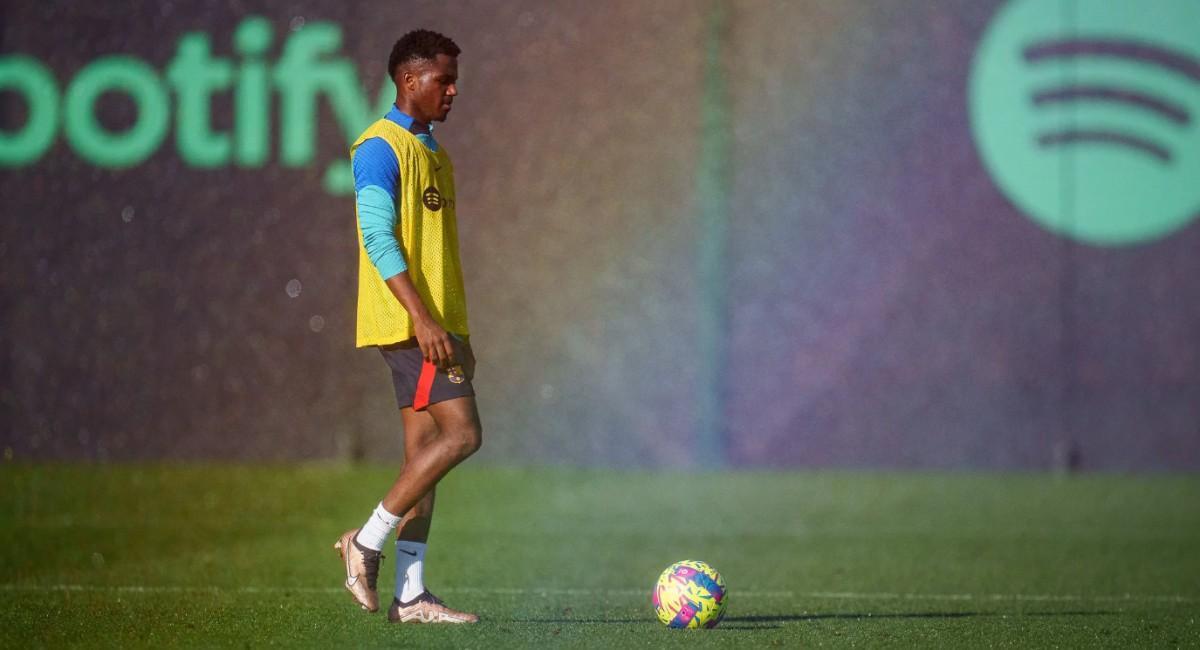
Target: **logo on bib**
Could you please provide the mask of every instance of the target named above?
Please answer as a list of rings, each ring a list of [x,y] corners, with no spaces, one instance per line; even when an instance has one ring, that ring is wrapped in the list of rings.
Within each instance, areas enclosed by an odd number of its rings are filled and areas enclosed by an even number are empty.
[[[424,206],[430,210],[435,212],[440,211],[443,205],[443,198],[437,187],[431,186],[424,191],[422,199]]]

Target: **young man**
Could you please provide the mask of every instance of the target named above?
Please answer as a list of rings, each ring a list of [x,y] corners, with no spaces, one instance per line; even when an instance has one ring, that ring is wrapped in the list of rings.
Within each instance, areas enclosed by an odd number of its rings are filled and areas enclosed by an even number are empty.
[[[404,35],[394,46],[387,66],[398,90],[394,108],[361,135],[351,149],[360,235],[357,346],[377,346],[391,370],[403,424],[405,462],[393,485],[364,524],[343,534],[336,544],[346,571],[345,587],[365,610],[378,611],[377,581],[382,548],[393,529],[397,529],[395,596],[387,616],[391,622],[474,623],[476,615],[450,609],[423,586],[423,562],[433,509],[435,485],[448,471],[479,449],[482,433],[472,385],[475,361],[468,339],[467,317],[457,238],[453,165],[433,136],[431,122],[445,120],[457,95],[457,45],[450,39],[433,31],[417,30]]]

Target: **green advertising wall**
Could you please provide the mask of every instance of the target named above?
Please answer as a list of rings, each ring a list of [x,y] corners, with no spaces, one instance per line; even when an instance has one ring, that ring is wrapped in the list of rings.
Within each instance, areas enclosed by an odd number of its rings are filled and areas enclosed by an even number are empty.
[[[462,46],[460,99],[436,135],[456,162],[461,240],[485,434],[483,462],[623,466],[811,466],[1150,469],[1200,469],[1200,42],[1200,6],[1189,0],[988,0],[889,2],[682,1],[651,3],[128,3],[121,8],[73,3],[8,3],[0,11],[0,338],[4,372],[0,444],[7,459],[399,458],[400,427],[385,363],[353,343],[357,253],[348,145],[394,98],[385,63],[394,39],[419,26],[445,32]]]

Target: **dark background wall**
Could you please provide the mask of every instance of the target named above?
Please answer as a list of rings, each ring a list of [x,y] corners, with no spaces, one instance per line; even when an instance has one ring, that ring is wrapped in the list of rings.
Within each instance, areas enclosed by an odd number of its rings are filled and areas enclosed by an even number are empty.
[[[973,52],[1004,2],[680,2],[127,3],[124,9],[65,2],[4,4],[0,56],[28,55],[48,66],[62,95],[82,69],[107,54],[132,54],[164,76],[185,33],[208,33],[213,55],[241,64],[233,33],[249,15],[266,18],[275,35],[263,60],[277,70],[289,38],[329,23],[340,27],[341,48],[322,58],[352,63],[372,115],[391,43],[409,28],[428,27],[451,35],[463,49],[461,98],[436,135],[456,160],[462,245],[474,340],[481,360],[476,383],[488,437],[481,456],[496,462],[655,466],[718,462],[747,466],[1200,469],[1200,230],[1193,224],[1144,243],[1103,247],[1056,234],[1027,217],[991,179],[971,134],[968,91]],[[374,351],[353,349],[356,256],[352,197],[325,185],[349,140],[330,95],[314,103],[315,156],[297,167],[281,160],[282,99],[271,93],[269,158],[259,164],[198,167],[179,153],[175,89],[170,129],[152,156],[128,168],[106,168],[77,154],[62,132],[38,160],[0,170],[0,330],[3,373],[1,446],[15,458],[396,458],[401,446],[388,373]],[[100,124],[116,133],[138,122],[137,105],[120,93],[107,93],[95,105]],[[31,116],[20,93],[0,90],[0,128],[16,134]],[[213,131],[236,129],[231,91],[212,96]]]

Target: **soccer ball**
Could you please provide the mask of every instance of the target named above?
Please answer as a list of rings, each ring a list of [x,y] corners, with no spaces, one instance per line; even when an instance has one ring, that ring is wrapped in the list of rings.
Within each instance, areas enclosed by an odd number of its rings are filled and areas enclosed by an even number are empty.
[[[661,573],[653,592],[652,599],[658,619],[664,624],[673,628],[711,628],[717,626],[724,614],[727,600],[726,586],[720,574],[705,562],[686,560],[672,565]]]

